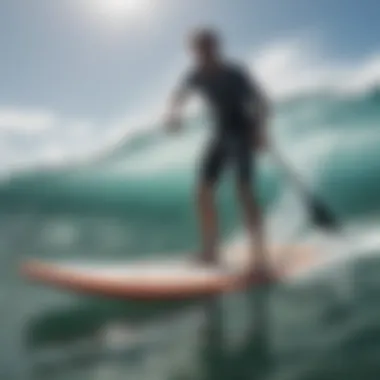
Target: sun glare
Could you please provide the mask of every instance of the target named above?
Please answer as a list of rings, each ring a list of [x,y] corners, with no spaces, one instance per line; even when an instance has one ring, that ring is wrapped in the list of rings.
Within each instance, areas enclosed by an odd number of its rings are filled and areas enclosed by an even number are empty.
[[[142,14],[146,13],[149,9],[149,0],[96,0],[99,4],[99,10],[104,14],[114,18],[133,17]]]

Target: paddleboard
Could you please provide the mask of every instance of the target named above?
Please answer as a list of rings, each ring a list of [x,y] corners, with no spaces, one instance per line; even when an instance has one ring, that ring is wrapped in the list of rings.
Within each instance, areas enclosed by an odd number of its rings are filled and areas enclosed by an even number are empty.
[[[116,263],[61,261],[47,261],[35,260],[23,262],[21,266],[21,275],[30,281],[37,282],[45,285],[79,293],[125,299],[158,300],[184,299],[215,295],[227,292],[239,290],[262,283],[264,279],[244,276],[249,270],[252,257],[248,248],[234,247],[223,252],[219,265],[214,267],[209,267],[199,264],[194,264],[190,260],[181,262],[173,260],[125,262]],[[278,281],[291,277],[310,269],[321,261],[321,256],[313,247],[297,246],[271,247],[268,251],[273,271]]]

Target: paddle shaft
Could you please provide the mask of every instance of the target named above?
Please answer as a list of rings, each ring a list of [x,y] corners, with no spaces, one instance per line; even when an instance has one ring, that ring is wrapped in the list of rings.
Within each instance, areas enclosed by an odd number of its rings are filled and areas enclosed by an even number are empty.
[[[272,153],[275,158],[287,175],[298,187],[303,195],[306,201],[313,223],[323,228],[332,230],[339,228],[339,223],[337,219],[329,207],[318,197],[309,190],[298,176],[291,167],[287,164],[283,158],[276,149],[272,148]]]

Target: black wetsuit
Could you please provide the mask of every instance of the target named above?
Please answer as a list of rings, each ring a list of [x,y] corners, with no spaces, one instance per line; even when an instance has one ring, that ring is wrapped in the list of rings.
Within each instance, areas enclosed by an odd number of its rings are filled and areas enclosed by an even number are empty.
[[[211,73],[196,70],[187,75],[184,86],[188,89],[194,89],[202,95],[210,106],[214,120],[214,131],[212,140],[207,149],[201,165],[201,180],[208,183],[213,184],[217,181],[226,163],[231,160],[236,165],[239,182],[249,183],[253,172],[252,163],[252,148],[254,144],[254,135],[255,129],[253,117],[249,115],[248,107],[254,102],[259,90],[244,70],[236,65],[224,64],[221,68]]]

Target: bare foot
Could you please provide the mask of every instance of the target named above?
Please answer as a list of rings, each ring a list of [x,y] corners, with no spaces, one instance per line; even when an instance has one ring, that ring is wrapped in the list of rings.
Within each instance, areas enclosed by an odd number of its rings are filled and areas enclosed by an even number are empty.
[[[276,275],[273,269],[266,265],[262,265],[260,266],[256,266],[251,269],[246,276],[246,280],[250,282],[268,283],[271,282],[275,281],[276,277]]]
[[[195,262],[200,265],[213,266],[218,264],[218,255],[215,254],[215,252],[203,252],[196,257]]]

